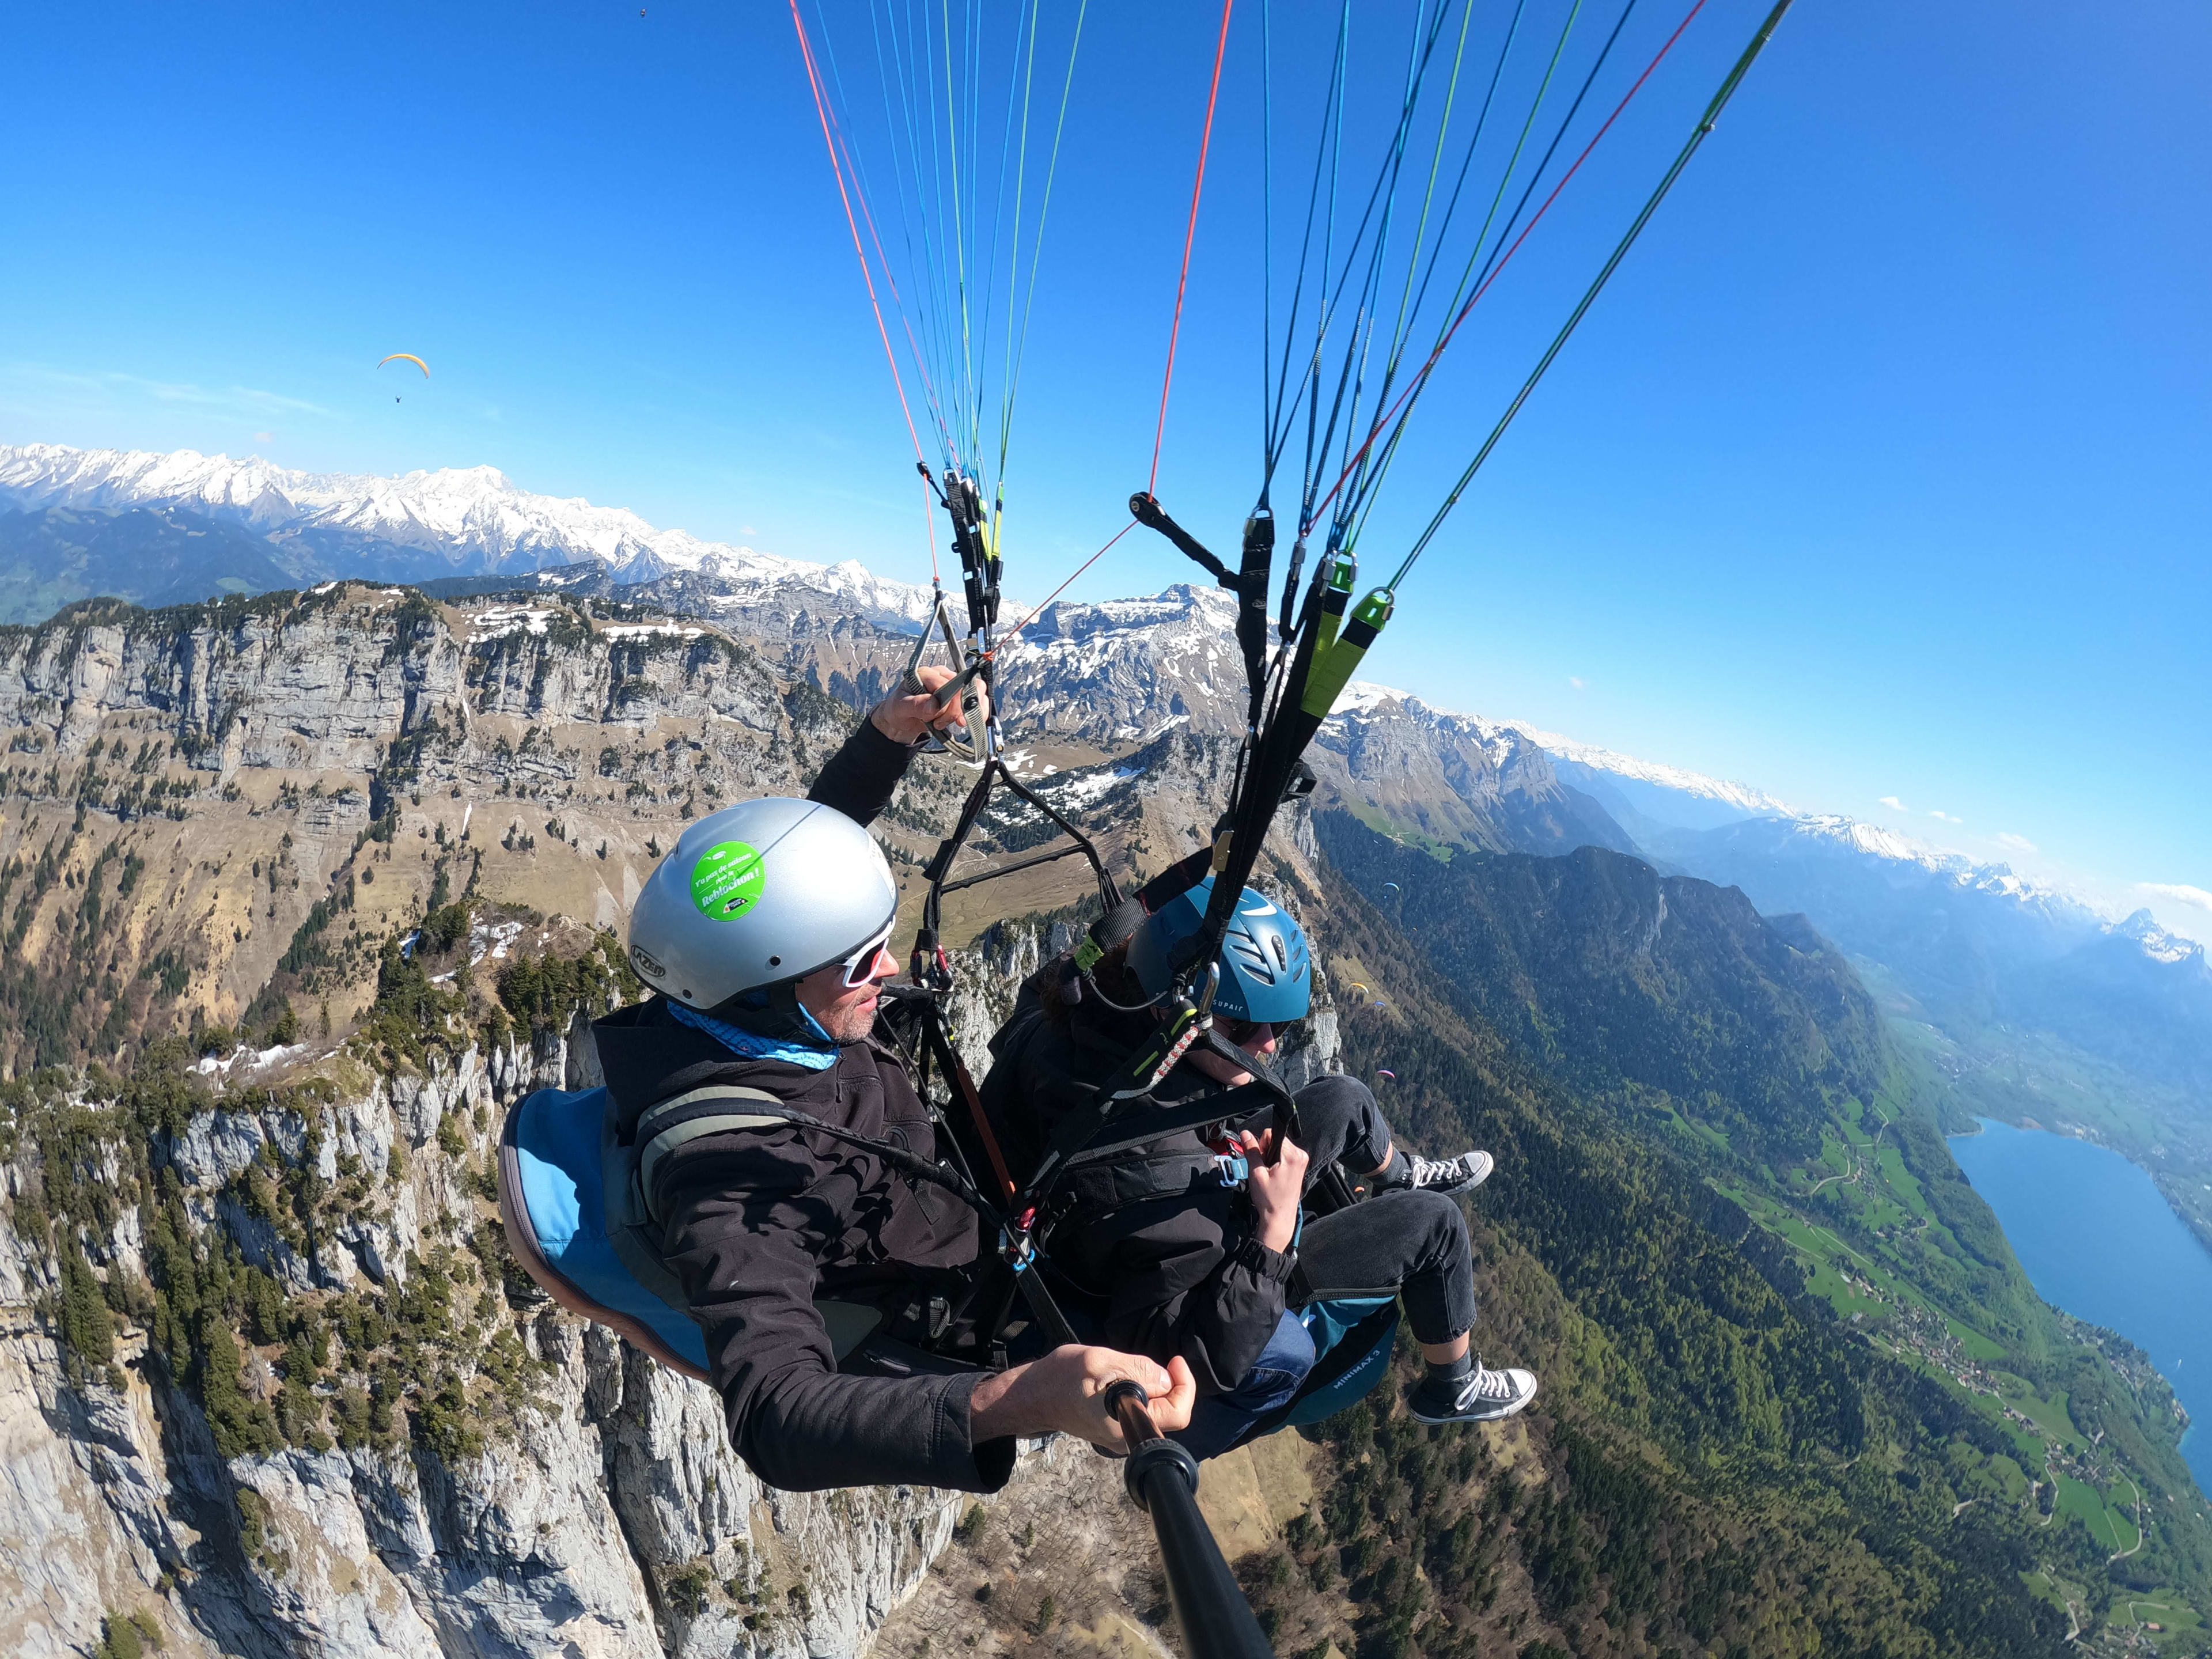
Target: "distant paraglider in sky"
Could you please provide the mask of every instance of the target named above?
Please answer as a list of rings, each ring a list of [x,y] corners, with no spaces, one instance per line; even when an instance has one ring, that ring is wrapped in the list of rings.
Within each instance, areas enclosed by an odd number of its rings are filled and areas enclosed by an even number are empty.
[[[1386,882],[1383,885],[1384,890],[1394,891],[1401,890],[1400,884],[1395,882]]]
[[[411,353],[393,353],[380,360],[377,367],[380,368],[393,361],[405,361],[415,364],[426,380],[429,377],[429,372],[423,360]],[[401,401],[400,398],[395,396],[395,403]]]
[[[1394,1071],[1385,1068],[1378,1068],[1376,1073],[1377,1079],[1386,1079],[1393,1082],[1396,1081],[1396,1075]]]

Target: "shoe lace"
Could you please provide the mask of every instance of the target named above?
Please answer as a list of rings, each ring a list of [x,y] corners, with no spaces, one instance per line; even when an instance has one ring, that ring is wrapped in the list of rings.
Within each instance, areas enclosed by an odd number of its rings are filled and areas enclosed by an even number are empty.
[[[1417,1155],[1411,1158],[1411,1185],[1416,1188],[1458,1179],[1467,1172],[1462,1158],[1434,1161]]]
[[[1515,1389],[1512,1380],[1506,1372],[1487,1370],[1478,1358],[1474,1370],[1462,1391],[1461,1401],[1463,1405],[1479,1400],[1506,1401],[1513,1396]]]

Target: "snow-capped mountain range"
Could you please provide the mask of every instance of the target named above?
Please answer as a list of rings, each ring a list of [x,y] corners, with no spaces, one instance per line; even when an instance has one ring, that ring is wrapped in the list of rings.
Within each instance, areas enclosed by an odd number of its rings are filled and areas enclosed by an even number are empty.
[[[309,472],[187,450],[162,453],[33,444],[0,447],[0,507],[116,511],[140,507],[181,508],[212,520],[248,526],[293,556],[285,562],[301,575],[377,577],[393,580],[527,572],[593,562],[625,586],[684,573],[726,590],[740,603],[767,590],[804,589],[854,614],[894,625],[914,625],[929,613],[929,591],[879,579],[855,560],[826,567],[699,538],[684,531],[659,529],[629,510],[525,491],[493,467],[450,468],[388,477]]]
[[[1619,753],[1517,720],[1497,720],[1435,708],[1414,694],[1371,683],[1352,682],[1337,702],[1338,717],[1395,704],[1423,715],[1442,729],[1472,732],[1493,749],[1518,738],[1543,750],[1564,780],[1595,795],[1623,824],[1647,842],[1672,842],[1682,831],[1698,831],[1753,820],[1772,820],[1787,826],[1786,836],[1806,848],[1817,844],[1890,863],[1916,866],[1957,886],[2014,900],[2083,922],[2109,925],[2119,921],[2119,911],[2107,911],[2078,892],[2021,877],[2003,864],[1983,862],[1844,814],[1806,812],[1751,786]]]
[[[1442,711],[1408,693],[1370,684],[1350,686],[1310,754],[1325,777],[1394,830],[1482,848],[1481,819],[1459,816],[1481,799],[1466,783],[1468,755],[1508,756],[1517,744],[1540,750],[1567,805],[1586,804],[1578,839],[1606,844],[1605,823],[1625,831],[1637,851],[1664,870],[1739,889],[1767,916],[1801,914],[1881,981],[1903,1018],[1942,1033],[1950,1075],[1969,1081],[1978,1103],[2009,1114],[2032,1110],[2078,1121],[2084,1113],[2069,1082],[2025,1095],[2023,1079],[2100,1077],[2155,1122],[2169,1147],[2204,1143],[2212,1124],[2169,1103],[2212,1096],[2212,969],[2203,945],[2162,927],[2148,910],[2124,917],[2081,896],[1844,816],[1800,811],[1755,789],[1580,744],[1526,725]],[[1355,757],[1349,779],[1331,778],[1331,750]],[[1387,732],[1387,763],[1360,754]]]
[[[856,623],[910,635],[930,613],[929,590],[879,578],[856,560],[823,566],[658,528],[629,510],[527,491],[489,465],[380,477],[301,471],[248,457],[0,445],[0,526],[49,513],[141,519],[123,556],[80,561],[78,592],[47,571],[15,571],[18,607],[40,614],[89,592],[132,592],[112,567],[149,568],[150,549],[168,556],[166,586],[149,603],[349,575],[399,582],[514,577],[518,586],[625,596],[787,644],[794,632],[817,641]],[[1802,812],[1755,787],[1620,754],[1529,725],[1445,711],[1390,686],[1357,682],[1345,692],[1322,745],[1350,782],[1389,793],[1431,833],[1491,846],[1498,780],[1521,777],[1564,834],[1572,825],[1607,843],[1626,840],[1692,872],[1736,879],[1747,842],[1759,841],[1761,867],[1796,867],[1834,854],[2011,904],[2070,939],[2112,930],[2118,921],[2077,896],[1846,817]],[[1181,584],[1152,598],[1051,605],[1008,644],[1001,661],[1012,731],[1022,739],[1072,738],[1109,748],[1151,739],[1174,725],[1231,732],[1241,726],[1243,698],[1225,593]],[[880,687],[902,645],[839,636],[848,685]],[[34,562],[52,562],[53,527],[21,544]],[[192,587],[193,559],[229,561]],[[1528,751],[1541,753],[1544,776],[1529,769]]]

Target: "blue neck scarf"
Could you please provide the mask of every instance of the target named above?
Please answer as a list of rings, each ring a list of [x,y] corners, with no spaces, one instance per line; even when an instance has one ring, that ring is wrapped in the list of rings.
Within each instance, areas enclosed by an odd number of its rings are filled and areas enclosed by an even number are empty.
[[[837,1062],[839,1048],[809,1015],[805,1016],[807,1025],[820,1035],[822,1046],[767,1037],[699,1012],[672,999],[666,1002],[670,1013],[679,1022],[709,1035],[740,1057],[771,1060],[815,1071],[828,1070]]]

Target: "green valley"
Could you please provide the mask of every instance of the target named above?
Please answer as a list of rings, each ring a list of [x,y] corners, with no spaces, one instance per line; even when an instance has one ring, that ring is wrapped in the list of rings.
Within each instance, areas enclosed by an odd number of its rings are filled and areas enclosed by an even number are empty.
[[[1562,860],[1462,852],[1447,866],[1338,814],[1321,819],[1322,848],[1360,895],[1331,896],[1331,946],[1370,970],[1396,1018],[1347,1013],[1347,1054],[1397,1074],[1389,1109],[1430,1145],[1473,1133],[1501,1164],[1478,1208],[1495,1222],[1491,1274],[1524,1319],[1534,1270],[1556,1283],[1581,1317],[1478,1336],[1547,1372],[1551,1433],[1642,1445],[1644,1467],[1666,1470],[1679,1524],[1726,1515],[1772,1529],[1768,1597],[1784,1602],[1796,1542],[1854,1538],[1881,1565],[1888,1608],[1946,1651],[2038,1652],[2047,1644],[2185,1654],[2207,1650],[2203,1614],[2212,1604],[2212,1520],[2184,1462],[2172,1392],[2131,1344],[2047,1308],[2027,1282],[1990,1209],[1960,1176],[1940,1130],[1959,1104],[1923,1055],[1894,1042],[1850,964],[1796,918],[1762,921],[1739,893],[1656,874],[1638,861],[1589,848]],[[1948,1559],[1990,1620],[2016,1620],[1996,1645],[1912,1596],[1906,1538]],[[1833,1631],[1822,1650],[1905,1651],[1890,1641]],[[1583,1518],[1596,1534],[1613,1525],[1594,1504]]]

